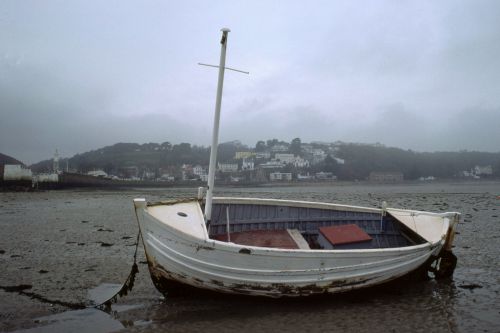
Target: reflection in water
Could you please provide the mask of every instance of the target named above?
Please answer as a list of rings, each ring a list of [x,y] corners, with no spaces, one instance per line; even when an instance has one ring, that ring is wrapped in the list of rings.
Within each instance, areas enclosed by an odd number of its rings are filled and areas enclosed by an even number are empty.
[[[92,305],[97,305],[101,304],[105,302],[118,293],[122,286],[119,284],[104,283],[94,288],[89,290],[88,291],[88,299],[91,301]]]
[[[55,315],[40,317],[33,321],[37,326],[29,329],[16,331],[15,332],[86,332],[98,333],[101,332],[111,332],[130,327],[147,325],[150,322],[143,320],[135,320],[120,319],[120,314],[124,312],[143,307],[140,305],[115,305],[111,309],[111,304],[104,309],[91,307],[79,310],[63,312]],[[88,296],[90,303],[97,305],[107,301],[121,290],[122,285],[118,284],[104,283],[88,291]]]
[[[103,311],[95,308],[89,308],[81,310],[69,311],[49,316],[40,317],[34,320],[38,326],[29,329],[14,331],[18,333],[36,332],[38,333],[69,332],[77,332],[82,333],[87,332],[91,333],[110,332],[117,331],[126,328],[148,325],[150,321],[139,320],[120,319],[120,315],[124,312],[143,307],[140,305],[115,305],[113,310],[109,313]]]
[[[90,332],[94,333],[115,331],[125,328],[121,323],[105,312],[93,308],[83,309],[84,310],[69,311],[54,315],[37,318],[34,323],[41,325],[30,329],[17,331],[15,332],[45,332],[49,333],[58,332]]]
[[[445,310],[451,305],[450,301],[453,297],[452,281],[442,282],[431,281],[418,283],[403,280],[372,288],[343,294],[322,296],[298,299],[272,299],[238,296],[223,296],[211,294],[192,295],[184,297],[168,298],[160,304],[152,305],[144,309],[142,315],[152,320],[150,329],[161,331],[192,331],[217,332],[235,330],[242,332],[266,331],[272,328],[282,331],[314,331],[325,330],[329,331],[344,330],[351,332],[366,332],[381,331],[412,332],[424,329],[433,332],[453,332],[456,326],[453,312]]]

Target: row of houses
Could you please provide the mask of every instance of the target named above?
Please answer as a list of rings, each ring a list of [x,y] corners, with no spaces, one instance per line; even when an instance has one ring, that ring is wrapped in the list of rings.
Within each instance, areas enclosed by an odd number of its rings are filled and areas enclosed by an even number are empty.
[[[297,167],[306,167],[317,164],[325,160],[328,154],[324,150],[315,148],[307,149],[302,149],[309,158],[305,159],[297,155],[291,153],[287,153],[284,151],[288,151],[288,148],[284,150],[280,149],[276,151],[273,146],[270,151],[261,152],[243,151],[239,151],[235,153],[234,159],[237,160],[254,159],[258,161],[263,160],[280,161],[284,163],[290,163]],[[339,164],[344,164],[344,160],[339,158],[333,157]],[[270,157],[275,156],[272,158]]]
[[[491,177],[493,174],[493,170],[492,166],[488,165],[489,166],[476,166],[470,170],[465,170],[461,172],[459,176],[467,178],[479,179],[482,177]]]

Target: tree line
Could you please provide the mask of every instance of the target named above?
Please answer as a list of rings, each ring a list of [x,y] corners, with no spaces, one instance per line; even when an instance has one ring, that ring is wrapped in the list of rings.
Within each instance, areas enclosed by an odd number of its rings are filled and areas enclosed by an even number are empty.
[[[325,159],[302,170],[296,169],[289,165],[285,167],[284,171],[293,172],[317,172],[322,171],[335,173],[340,180],[362,180],[367,178],[372,171],[385,172],[402,172],[405,179],[411,180],[431,176],[438,178],[452,178],[461,176],[463,171],[467,171],[477,166],[491,166],[493,170],[493,177],[500,177],[500,153],[495,153],[472,151],[446,152],[418,152],[380,145],[346,143],[338,142],[333,144],[325,143],[318,143],[306,144],[325,151],[326,155]],[[121,168],[134,166],[142,169],[155,170],[168,167],[179,167],[184,164],[200,165],[207,166],[209,161],[210,148],[186,143],[173,144],[169,142],[140,144],[134,143],[121,143],[76,155],[68,159],[61,159],[61,169],[65,169],[66,165],[81,172],[100,169],[112,174]],[[273,146],[280,145],[287,147],[287,152],[307,158],[307,152],[303,149],[304,145],[298,137],[289,142],[274,139],[258,141],[254,147],[249,147],[237,141],[218,144],[218,161],[225,162],[232,161],[237,151],[249,151],[260,152],[269,151]],[[30,166],[34,172],[46,172],[52,170],[52,160],[45,160]],[[344,164],[339,164],[335,158],[344,160]]]

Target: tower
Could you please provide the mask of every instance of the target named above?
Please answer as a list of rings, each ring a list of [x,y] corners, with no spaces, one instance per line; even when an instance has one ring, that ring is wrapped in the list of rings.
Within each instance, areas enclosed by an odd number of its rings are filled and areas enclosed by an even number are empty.
[[[59,173],[59,156],[57,148],[56,150],[53,159],[53,172],[55,173]]]

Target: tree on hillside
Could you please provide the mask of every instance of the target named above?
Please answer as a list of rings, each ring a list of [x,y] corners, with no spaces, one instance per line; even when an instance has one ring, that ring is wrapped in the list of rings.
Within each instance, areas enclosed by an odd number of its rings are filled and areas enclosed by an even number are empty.
[[[261,152],[265,151],[266,147],[266,143],[263,141],[261,140],[257,142],[255,147],[255,151],[257,152]]]
[[[162,150],[170,151],[172,148],[172,144],[170,142],[166,141],[167,142],[163,142],[160,146]]]
[[[190,163],[191,158],[191,145],[188,143],[180,143],[182,144],[175,145],[173,146],[171,154],[171,160],[172,160],[174,164],[178,165],[183,164]]]
[[[295,138],[291,141],[290,148],[290,153],[292,153],[295,155],[300,155],[301,153],[301,139],[299,138]]]
[[[267,147],[268,148],[270,148],[278,144],[279,142],[279,140],[275,138],[273,139],[269,139],[266,141]]]
[[[236,152],[240,150],[239,146],[234,144],[231,142],[225,142],[227,143],[223,143],[219,144],[218,149],[218,153],[217,158],[218,162],[226,162],[231,161],[234,159]]]
[[[325,172],[331,172],[335,174],[338,172],[339,168],[339,166],[336,160],[329,155],[327,155],[323,162],[323,168]]]

